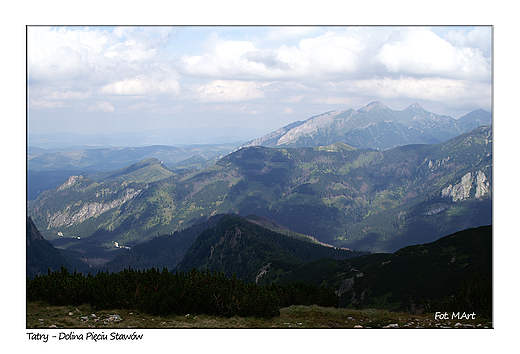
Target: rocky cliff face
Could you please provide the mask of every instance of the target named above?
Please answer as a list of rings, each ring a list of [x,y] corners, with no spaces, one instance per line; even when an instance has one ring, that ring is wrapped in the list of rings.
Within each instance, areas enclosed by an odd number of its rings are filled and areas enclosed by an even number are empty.
[[[320,128],[328,126],[334,122],[334,118],[345,111],[333,111],[308,119],[302,124],[295,127],[291,129],[282,136],[279,139],[276,144],[278,146],[290,144],[290,143],[307,134],[311,134],[315,132]]]
[[[135,190],[132,188],[127,188],[122,191],[122,196],[113,200],[105,202],[98,202],[82,203],[81,200],[74,204],[66,206],[65,209],[58,211],[51,215],[48,215],[48,228],[54,228],[56,227],[77,225],[90,218],[95,218],[104,213],[110,210],[120,206],[127,201],[134,198],[140,194],[142,190]],[[81,205],[80,209],[75,212],[71,211],[72,207],[77,205]],[[72,176],[64,185],[71,185],[70,182],[76,176]],[[96,196],[99,197],[101,193],[96,193]],[[57,189],[59,190],[64,186],[63,185]]]
[[[477,198],[481,198],[491,196],[491,190],[490,185],[483,171],[479,171],[475,173],[469,172],[462,177],[460,181],[454,185],[450,184],[442,190],[441,195],[444,198],[451,198],[453,202],[465,200],[472,197]]]

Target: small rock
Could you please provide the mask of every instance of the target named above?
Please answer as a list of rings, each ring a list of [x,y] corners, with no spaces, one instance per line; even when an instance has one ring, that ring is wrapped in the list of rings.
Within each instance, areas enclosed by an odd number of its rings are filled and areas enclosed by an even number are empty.
[[[57,328],[57,326],[53,324],[52,326],[51,324],[49,328]]]
[[[360,325],[356,325],[352,328],[364,328]]]
[[[68,315],[71,316],[74,314],[71,312],[69,312]]]
[[[462,324],[458,322],[455,324],[455,328],[456,327],[462,326]]]
[[[94,314],[90,314],[92,315],[90,317],[94,318],[98,317]]]
[[[400,326],[396,323],[394,324],[390,324],[386,326],[382,327],[385,328],[397,328]]]
[[[119,315],[115,314],[113,315],[109,315],[108,320],[110,322],[118,322],[122,321],[122,319]]]

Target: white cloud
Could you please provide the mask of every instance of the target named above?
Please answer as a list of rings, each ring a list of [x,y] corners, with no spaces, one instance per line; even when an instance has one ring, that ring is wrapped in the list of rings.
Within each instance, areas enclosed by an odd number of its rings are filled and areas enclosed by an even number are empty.
[[[243,57],[244,54],[257,51],[253,44],[247,41],[225,40],[219,38],[217,34],[213,32],[203,46],[206,50],[204,54],[192,56],[182,55],[177,64],[179,68],[184,74],[194,76],[205,76],[219,78],[225,76],[230,76],[234,77],[244,72],[254,70],[255,64],[251,64],[247,59]]]
[[[207,50],[204,54],[191,56],[183,55],[178,62],[178,68],[183,74],[204,77],[235,79],[245,78],[276,79],[303,79],[333,74],[352,73],[359,67],[360,61],[359,51],[363,50],[364,46],[361,40],[353,36],[338,35],[330,31],[316,38],[307,38],[300,41],[298,47],[283,45],[277,48],[256,48],[252,42],[220,39],[216,34],[212,34],[206,45]],[[288,28],[278,30],[291,32],[295,28]]]
[[[298,45],[288,46],[284,44],[278,47],[256,47],[249,41],[226,40],[213,33],[207,41],[204,54],[189,56],[184,54],[178,62],[179,68],[184,74],[202,77],[234,79],[253,78],[257,79],[304,80],[339,80],[347,78],[361,78],[369,76],[391,74],[413,76],[436,76],[450,78],[474,78],[485,80],[490,78],[490,57],[485,55],[490,45],[490,29],[486,27],[474,29],[467,34],[462,32],[450,32],[446,35],[450,40],[443,38],[427,27],[369,27],[353,28],[334,27],[320,36],[304,38],[299,41]],[[294,27],[283,28],[268,31],[267,38],[276,32],[296,33],[300,31],[310,32],[310,29]],[[480,49],[477,44],[484,44],[484,49]]]
[[[105,101],[101,101],[99,102],[98,102],[94,105],[89,107],[87,110],[89,112],[112,112],[116,109],[110,104],[112,103]]]
[[[266,41],[279,42],[284,42],[291,39],[309,35],[321,31],[320,27],[298,26],[281,26],[279,27],[275,27],[271,29],[264,35],[262,39]]]
[[[207,105],[202,108],[205,111],[209,111],[222,113],[243,114],[253,115],[265,113],[266,109],[265,109],[264,105],[247,103],[246,104],[226,103],[219,103],[217,104]]]
[[[53,100],[69,100],[86,99],[92,96],[90,92],[84,92],[69,90],[62,90],[60,91],[54,91],[45,96],[48,97],[46,98]]]
[[[92,68],[102,69],[106,68],[107,64],[103,57],[104,49],[110,40],[108,35],[105,31],[84,29],[79,30],[75,29],[39,27],[29,27],[27,33],[28,61],[29,75],[30,79],[37,80],[50,80],[54,81],[63,80],[73,80],[88,74]]]
[[[36,109],[55,108],[61,108],[66,106],[65,102],[61,101],[38,100],[37,100],[31,99],[29,101],[29,108],[32,109]]]
[[[454,29],[449,31],[445,37],[451,44],[457,47],[462,48],[468,47],[471,48],[477,48],[482,52],[484,56],[488,58],[491,56],[492,40],[492,36],[491,29],[486,26],[481,26],[471,29],[469,32],[465,29]]]
[[[95,87],[106,87],[105,90],[126,94],[133,90],[144,91],[149,84],[156,85],[158,90],[151,90],[152,95],[158,92],[178,92],[179,86],[175,80],[163,78],[176,78],[176,73],[171,69],[171,64],[159,55],[159,51],[167,44],[176,28],[142,27],[118,27],[112,30],[105,27],[97,28],[75,27],[70,28],[28,27],[28,73],[30,88],[33,92],[40,86],[62,92],[66,88],[75,87],[75,91],[82,92],[91,91]],[[139,77],[161,77],[153,82],[147,82]]]
[[[306,95],[294,95],[284,100],[284,101],[288,103],[300,103],[305,96]]]
[[[101,94],[118,95],[145,95],[168,94],[178,94],[180,91],[180,85],[178,81],[173,79],[166,79],[162,80],[141,76],[117,81],[104,86],[100,90]]]
[[[448,78],[475,78],[483,80],[490,79],[490,62],[485,58],[480,50],[466,47],[462,48],[456,47],[427,28],[408,28],[399,32],[396,39],[391,39],[380,48],[377,58],[387,69],[390,73],[415,76],[419,75],[436,76]]]
[[[234,102],[258,99],[266,96],[263,89],[269,84],[263,83],[258,83],[251,81],[223,80],[215,80],[203,85],[195,85],[191,87],[193,93],[193,97],[197,100],[205,102]]]
[[[352,93],[368,95],[369,94],[375,97],[388,98],[392,98],[407,97],[411,99],[418,99],[434,101],[440,101],[472,98],[477,99],[485,98],[489,99],[491,96],[491,89],[490,85],[483,83],[477,83],[469,81],[439,78],[424,78],[420,79],[407,77],[409,78],[392,79],[390,78],[361,80],[346,84],[344,89]]]
[[[310,38],[302,40],[299,45],[299,49],[301,53],[301,57],[306,61],[307,74],[312,74],[312,71],[321,72],[327,74],[342,74],[354,72],[360,65],[361,54],[365,47],[363,42],[353,36],[339,35],[330,31],[323,35],[315,38]]]
[[[312,100],[312,103],[326,104],[335,105],[346,105],[350,106],[356,102],[355,98],[351,97],[343,96],[328,96],[324,97],[318,97]]]

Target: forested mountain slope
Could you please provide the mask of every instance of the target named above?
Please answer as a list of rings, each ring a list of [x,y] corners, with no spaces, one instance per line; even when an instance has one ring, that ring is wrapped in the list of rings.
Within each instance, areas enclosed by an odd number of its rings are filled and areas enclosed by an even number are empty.
[[[215,165],[200,171],[192,171],[153,181],[101,180],[97,182],[84,177],[73,177],[54,190],[43,193],[29,208],[29,214],[45,237],[61,247],[74,249],[90,256],[109,257],[115,241],[121,246],[131,247],[161,234],[170,234],[218,214],[231,213],[243,215],[254,214],[268,218],[294,231],[335,246],[361,250],[384,252],[394,251],[406,245],[429,242],[459,230],[491,223],[492,171],[492,127],[484,126],[439,144],[409,145],[381,151],[353,148],[342,143],[310,148],[278,148],[250,147],[239,150],[217,161]]]
[[[230,278],[234,273],[238,278],[248,282],[265,283],[266,279],[262,278],[267,274],[275,276],[267,281],[274,281],[277,275],[287,272],[301,264],[325,257],[330,257],[334,259],[346,259],[361,255],[359,252],[320,245],[309,239],[296,238],[272,231],[241,217],[232,215],[225,215],[216,226],[203,231],[193,244],[177,267],[178,270],[185,271],[195,268],[202,270],[220,271]]]

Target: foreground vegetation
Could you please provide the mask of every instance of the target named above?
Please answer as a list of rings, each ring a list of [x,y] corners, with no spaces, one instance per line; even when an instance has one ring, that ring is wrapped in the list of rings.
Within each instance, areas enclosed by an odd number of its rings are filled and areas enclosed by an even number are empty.
[[[80,273],[71,273],[63,266],[60,271],[50,272],[44,276],[37,276],[33,279],[27,279],[27,301],[44,301],[56,306],[89,304],[94,308],[102,310],[117,308],[137,310],[153,315],[161,316],[182,315],[190,313],[229,317],[238,316],[245,317],[249,316],[267,318],[278,316],[280,308],[295,305],[303,305],[338,306],[338,298],[333,289],[301,282],[295,282],[285,286],[275,285],[260,286],[254,283],[246,283],[233,276],[229,279],[221,272],[200,271],[193,269],[188,272],[170,272],[165,268],[161,272],[154,268],[142,271],[127,269],[119,273],[99,272],[94,277],[90,273],[86,276]]]
[[[269,319],[254,317],[241,317],[237,316],[229,317],[190,314],[166,316],[154,316],[140,311],[129,309],[120,309],[98,310],[87,304],[76,306],[52,306],[45,302],[27,302],[27,328],[94,328],[98,329],[113,328],[125,329],[188,328],[346,328],[443,328],[492,328],[491,320],[478,317],[474,319],[449,319],[445,320],[435,319],[434,314],[416,314],[370,309],[361,310],[332,308],[328,307],[296,305],[280,309],[280,315]]]
[[[300,282],[294,282],[287,285],[274,284],[261,286],[241,281],[234,276],[229,279],[221,272],[198,271],[194,269],[186,273],[173,273],[164,269],[160,272],[153,268],[146,271],[136,271],[128,269],[118,273],[99,272],[96,276],[68,272],[64,267],[60,270],[27,280],[27,328],[492,328],[490,313],[481,309],[490,306],[490,300],[485,295],[490,292],[491,282],[477,275],[463,282],[457,294],[442,301],[436,301],[410,308],[406,311],[395,311],[368,308],[362,309],[338,308],[339,299],[331,288]]]

